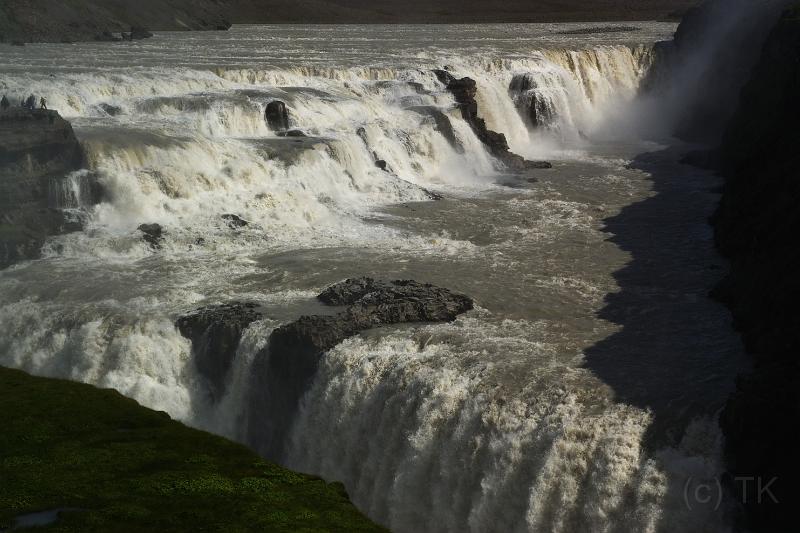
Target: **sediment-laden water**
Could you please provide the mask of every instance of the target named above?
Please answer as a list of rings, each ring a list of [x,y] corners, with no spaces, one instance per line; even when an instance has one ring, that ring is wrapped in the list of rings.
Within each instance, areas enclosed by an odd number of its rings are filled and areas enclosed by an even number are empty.
[[[52,192],[60,206],[84,222],[84,231],[49,239],[43,258],[0,271],[0,364],[110,387],[187,423],[241,440],[259,450],[252,427],[270,418],[270,407],[255,400],[267,379],[252,372],[252,362],[274,328],[318,308],[312,297],[333,281],[361,275],[432,282],[474,296],[478,308],[450,324],[395,327],[372,331],[344,342],[328,353],[296,416],[284,464],[344,482],[354,502],[371,517],[397,531],[725,531],[725,499],[700,502],[691,497],[696,484],[710,482],[722,471],[716,415],[741,367],[740,349],[724,309],[705,298],[724,266],[714,252],[706,220],[714,207],[716,178],[677,163],[681,150],[632,134],[636,93],[652,59],[651,44],[675,30],[670,24],[639,23],[636,31],[577,34],[578,25],[235,27],[231,32],[167,34],[139,43],[26,46],[0,58],[0,90],[18,98],[33,91],[71,121],[86,151],[88,168]],[[258,302],[267,316],[247,329],[222,398],[214,398],[191,360],[191,345],[174,327],[176,316],[201,306],[235,300]],[[555,168],[511,176],[499,169],[431,70],[442,67],[477,80],[479,113],[523,157],[551,159]],[[292,127],[308,134],[305,138],[279,137],[264,121],[265,108],[273,99],[286,102]],[[153,251],[136,228],[158,222],[165,230],[162,248]],[[87,172],[97,176],[105,192],[101,204],[89,204]],[[457,142],[444,135],[431,110],[448,118]],[[234,213],[250,225],[232,228],[221,216]]]

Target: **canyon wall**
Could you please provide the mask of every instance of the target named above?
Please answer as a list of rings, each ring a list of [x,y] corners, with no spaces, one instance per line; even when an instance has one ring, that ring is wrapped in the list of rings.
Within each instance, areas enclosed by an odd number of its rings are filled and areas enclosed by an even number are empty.
[[[714,294],[729,306],[749,352],[754,356],[754,370],[739,379],[736,390],[721,416],[729,468],[739,500],[745,502],[750,527],[761,530],[788,531],[793,520],[792,502],[798,497],[797,476],[800,469],[792,435],[800,429],[800,380],[798,376],[798,356],[800,352],[800,315],[797,304],[800,288],[797,274],[800,263],[800,247],[797,240],[800,228],[800,157],[797,125],[800,119],[800,3],[786,12],[770,34],[757,65],[742,92],[740,104],[726,131],[718,157],[726,180],[720,206],[713,220],[719,249],[731,262],[731,272]],[[759,477],[762,487],[769,484],[770,493],[756,494]],[[747,485],[742,477],[758,478]]]

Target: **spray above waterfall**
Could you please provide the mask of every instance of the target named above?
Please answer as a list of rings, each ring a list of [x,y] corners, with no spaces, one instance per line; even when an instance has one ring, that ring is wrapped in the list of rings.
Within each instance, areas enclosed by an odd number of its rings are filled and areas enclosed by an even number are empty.
[[[790,0],[709,0],[690,10],[672,40],[658,43],[655,48],[652,68],[644,81],[642,94],[636,104],[621,111],[614,126],[617,135],[623,135],[627,132],[640,137],[662,138],[676,135],[687,140],[714,144],[718,141],[739,100],[739,94],[760,53],[767,34]]]

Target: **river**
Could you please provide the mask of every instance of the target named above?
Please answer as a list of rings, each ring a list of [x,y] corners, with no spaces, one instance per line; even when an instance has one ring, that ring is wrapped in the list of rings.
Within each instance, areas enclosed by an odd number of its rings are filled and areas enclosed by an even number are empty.
[[[344,483],[358,508],[395,531],[726,531],[728,502],[715,482],[723,469],[716,416],[745,363],[726,310],[706,297],[726,266],[715,253],[708,219],[718,200],[718,178],[678,162],[685,147],[673,140],[645,135],[635,113],[638,88],[652,60],[652,43],[671,37],[674,24],[645,22],[605,25],[619,31],[581,32],[581,24],[440,26],[235,26],[230,32],[164,33],[144,42],[30,46],[9,49],[0,60],[0,90],[18,98],[33,92],[71,121],[87,155],[87,171],[74,174],[59,193],[61,206],[84,224],[84,231],[48,239],[43,258],[0,270],[0,363],[41,375],[62,377],[112,388],[184,422],[259,447],[256,427],[271,414],[257,399],[265,378],[251,372],[253,360],[275,327],[319,308],[313,297],[330,283],[359,275],[430,282],[471,295],[478,307],[452,323],[376,329],[344,342],[327,354],[290,431],[284,465]],[[264,306],[265,318],[247,329],[221,398],[213,395],[192,362],[190,343],[175,329],[175,318],[202,305],[249,300]],[[500,171],[431,69],[442,68],[477,80],[479,113],[521,156],[552,161],[554,167],[516,175]],[[305,138],[280,137],[264,122],[264,109],[273,99],[286,102],[292,127],[308,134]],[[136,227],[157,222],[165,231],[160,250],[149,247]],[[419,108],[439,110],[451,122],[456,144]],[[91,206],[85,186],[90,171],[105,190],[102,202]],[[250,223],[240,229],[227,223],[223,214],[234,214]],[[695,489],[708,485],[714,498],[699,499]],[[539,125],[531,124],[531,104],[538,107]]]

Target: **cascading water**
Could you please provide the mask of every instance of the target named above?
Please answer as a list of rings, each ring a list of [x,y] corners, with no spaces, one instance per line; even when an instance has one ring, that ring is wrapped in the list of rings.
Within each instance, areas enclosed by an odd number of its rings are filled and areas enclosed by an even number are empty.
[[[318,308],[312,297],[328,283],[359,274],[430,281],[474,296],[479,309],[449,324],[378,330],[347,341],[326,354],[287,438],[286,465],[344,482],[357,506],[396,531],[652,531],[673,527],[687,532],[723,529],[722,509],[687,507],[680,495],[685,477],[712,477],[720,468],[713,411],[736,370],[729,360],[736,339],[728,332],[724,310],[708,310],[692,332],[707,341],[696,348],[719,366],[713,380],[687,381],[687,388],[708,391],[709,402],[682,436],[649,447],[646,436],[655,415],[642,405],[628,405],[584,364],[584,351],[619,331],[619,325],[598,317],[605,296],[620,290],[614,276],[631,258],[607,239],[602,220],[652,195],[650,174],[631,163],[643,145],[593,151],[592,138],[612,111],[632,99],[651,59],[649,44],[670,34],[673,25],[643,23],[639,32],[570,37],[556,31],[574,26],[392,27],[339,27],[323,45],[300,27],[239,27],[229,34],[171,35],[124,46],[92,45],[93,66],[55,46],[28,46],[5,58],[2,92],[40,95],[71,120],[102,191],[99,203],[90,202],[80,173],[52,188],[55,205],[81,212],[84,230],[48,240],[44,258],[0,272],[0,364],[113,388],[185,422],[244,441],[257,432],[247,426],[270,419],[269,406],[253,401],[268,380],[253,371],[272,329]],[[258,302],[265,315],[246,330],[221,398],[212,399],[193,362],[190,343],[175,330],[175,317],[202,305],[236,300]],[[535,174],[538,183],[503,174],[430,70],[442,67],[477,80],[479,112],[490,128],[505,134],[513,151],[530,158],[549,157],[559,161],[554,170]],[[287,104],[290,126],[306,137],[282,137],[266,125],[265,107],[276,99]],[[163,226],[163,241],[155,251],[135,228],[152,222]],[[684,217],[702,228],[706,214],[700,208]],[[238,215],[247,225],[232,228],[221,215]],[[668,295],[682,301],[708,290],[701,285],[691,293]],[[429,203],[432,190],[447,198]]]

